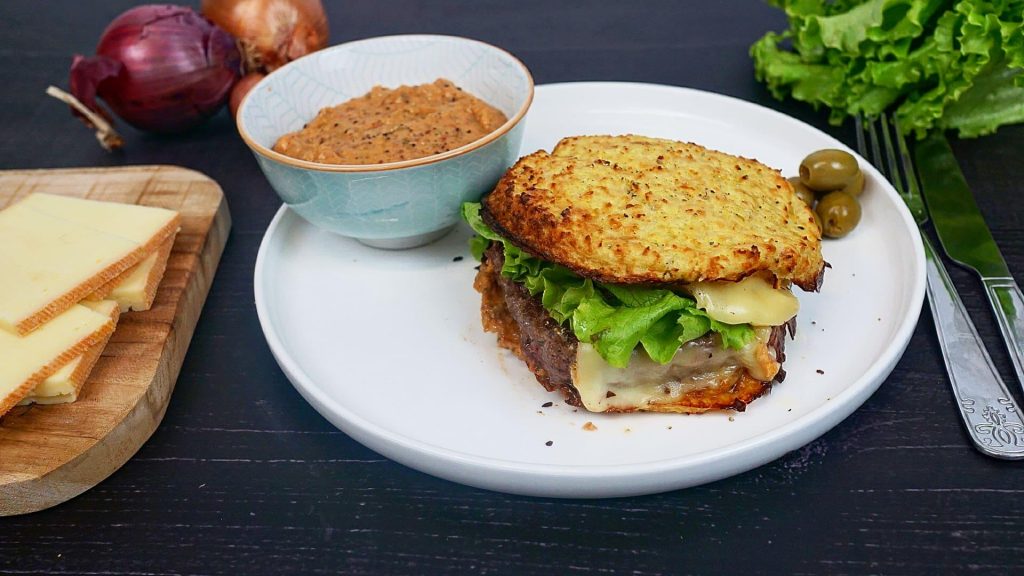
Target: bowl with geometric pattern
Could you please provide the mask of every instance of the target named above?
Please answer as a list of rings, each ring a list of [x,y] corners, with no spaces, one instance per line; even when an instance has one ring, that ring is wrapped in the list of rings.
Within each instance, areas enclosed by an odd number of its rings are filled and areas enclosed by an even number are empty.
[[[526,114],[533,99],[534,84],[526,65],[504,50],[476,40],[441,35],[402,35],[364,39],[326,48],[296,60],[272,72],[251,89],[237,111],[237,128],[274,190],[289,207],[315,226],[380,248],[401,249],[429,243],[444,235],[458,222],[461,203],[479,199],[518,158]],[[474,142],[440,153],[415,159],[375,164],[324,164],[291,157],[272,150],[275,142],[283,135],[300,129],[322,109],[362,96],[376,86],[391,87],[432,83],[442,77],[501,111],[508,121]]]

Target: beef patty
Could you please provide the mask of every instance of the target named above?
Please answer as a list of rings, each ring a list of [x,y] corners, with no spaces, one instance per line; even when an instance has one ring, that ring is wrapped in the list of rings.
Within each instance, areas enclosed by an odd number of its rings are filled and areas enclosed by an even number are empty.
[[[561,392],[569,405],[583,407],[579,393],[573,384],[573,371],[579,342],[568,326],[560,324],[544,309],[538,298],[531,295],[523,285],[512,281],[500,274],[503,263],[503,247],[495,241],[485,252],[474,286],[482,295],[481,313],[484,330],[498,334],[499,345],[510,350],[525,362],[545,390]],[[747,403],[767,392],[774,382],[781,382],[786,375],[781,368],[770,383],[752,378],[745,369],[722,376],[719,380],[709,379],[712,385],[691,391],[667,404],[641,408],[645,410],[694,413],[715,409],[732,409],[743,412]],[[792,333],[795,328],[795,318],[785,325],[773,327],[766,345],[780,365],[785,359],[784,342],[787,329]],[[709,339],[714,337],[709,334],[701,338]]]

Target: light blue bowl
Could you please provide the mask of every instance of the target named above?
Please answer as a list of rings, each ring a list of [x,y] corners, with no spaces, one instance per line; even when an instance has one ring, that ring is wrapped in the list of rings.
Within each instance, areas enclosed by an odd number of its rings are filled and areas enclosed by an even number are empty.
[[[240,134],[252,151],[270,184],[289,207],[315,226],[382,248],[407,248],[428,243],[444,235],[458,222],[460,204],[477,199],[491,188],[518,156],[526,113],[533,99],[533,80],[527,68],[511,54],[482,42],[458,37],[427,35],[401,35],[356,41],[324,49],[295,61],[271,73],[251,90],[238,109],[237,123]],[[498,129],[475,142],[447,152],[413,160],[375,165],[332,165],[299,160],[271,150],[278,137],[301,128],[323,108],[363,95],[376,85],[391,87],[429,83],[444,77],[503,112],[510,119]]]

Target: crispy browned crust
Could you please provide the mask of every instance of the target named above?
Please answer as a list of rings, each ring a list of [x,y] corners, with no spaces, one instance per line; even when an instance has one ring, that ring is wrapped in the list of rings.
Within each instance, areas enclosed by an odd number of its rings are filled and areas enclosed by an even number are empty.
[[[752,378],[745,370],[741,369],[726,377],[714,386],[692,391],[669,403],[648,405],[642,408],[624,409],[609,409],[605,413],[625,413],[642,411],[672,413],[701,413],[712,410],[727,410],[744,411],[747,404],[768,392],[775,381],[767,382]]]
[[[549,392],[560,392],[565,398],[567,403],[574,406],[583,407],[578,392],[569,381],[558,381],[549,374],[539,361],[523,352],[523,335],[518,324],[508,308],[505,291],[500,280],[500,270],[493,260],[485,257],[478,269],[474,282],[474,287],[481,295],[481,317],[484,330],[496,334],[498,345],[510,351],[527,365],[539,383]]]
[[[712,280],[738,280],[762,270],[809,291],[818,289],[824,266],[820,248],[821,237],[809,208],[799,199],[781,173],[758,162],[687,143],[636,136],[584,136],[563,139],[550,154],[541,150],[522,158],[502,177],[492,192],[483,199],[482,215],[487,224],[518,246],[536,256],[565,266],[583,276],[607,283],[643,284],[682,283]]]
[[[479,269],[473,285],[481,294],[481,313],[484,330],[497,334],[499,346],[509,350],[526,363],[540,384],[548,391],[561,393],[567,404],[585,409],[578,392],[571,382],[555,382],[534,359],[522,352],[520,329],[508,308],[502,284],[498,279],[500,271],[491,260],[485,258]],[[721,379],[714,385],[689,392],[669,402],[631,408],[611,408],[606,413],[651,412],[678,413],[700,413],[712,410],[729,410],[744,411],[747,404],[768,392],[775,381],[780,383],[786,374],[780,369],[773,380],[768,382],[754,379],[744,368],[723,373]],[[775,350],[776,360],[781,364],[785,358],[782,339],[785,333],[780,329],[768,344]]]
[[[512,317],[506,305],[503,292],[498,279],[499,273],[491,259],[485,259],[478,268],[478,272],[474,280],[474,287],[481,295],[481,319],[484,330],[496,334],[500,346],[513,352],[516,356],[525,361],[521,348],[519,327]]]

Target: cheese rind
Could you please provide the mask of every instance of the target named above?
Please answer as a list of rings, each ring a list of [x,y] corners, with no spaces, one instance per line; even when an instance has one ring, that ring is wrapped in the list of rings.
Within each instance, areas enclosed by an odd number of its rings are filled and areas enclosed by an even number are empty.
[[[176,234],[172,234],[154,253],[149,255],[141,262],[112,280],[88,297],[89,300],[97,301],[107,299],[114,300],[119,304],[121,312],[126,312],[130,310],[141,311],[150,309],[154,301],[159,284],[165,272]]]
[[[96,363],[99,359],[110,337],[109,335],[93,345],[83,354],[70,362],[35,387],[18,405],[25,405],[35,403],[44,405],[66,403],[76,401],[83,386]],[[110,300],[98,302],[83,302],[82,304],[98,313],[107,315],[116,323],[120,312],[120,308],[117,302]]]
[[[178,228],[180,218],[176,212],[159,208],[103,202],[43,194],[33,194],[0,212],[0,329],[20,335],[25,335],[60,314],[116,276],[141,261]]]
[[[26,336],[20,336],[0,330],[0,416],[23,399],[36,385],[94,345],[108,337],[114,328],[114,322],[109,315],[100,314],[86,306],[76,304],[64,312]]]
[[[103,346],[99,345],[93,345],[82,355],[77,357],[38,385],[24,398],[18,404],[19,406],[36,403],[41,404],[50,404],[69,403],[76,400],[79,386],[87,379],[87,373],[84,369],[87,357],[93,356],[97,359],[101,355]]]

